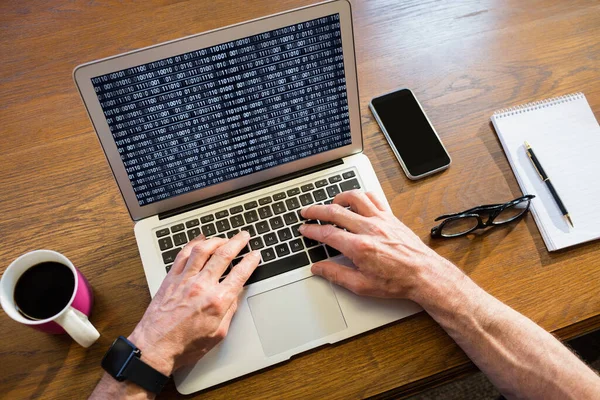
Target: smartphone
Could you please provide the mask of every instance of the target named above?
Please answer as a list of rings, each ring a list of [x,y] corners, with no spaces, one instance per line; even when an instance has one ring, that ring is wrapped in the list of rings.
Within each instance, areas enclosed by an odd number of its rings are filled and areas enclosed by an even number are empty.
[[[408,89],[404,88],[372,99],[369,106],[384,135],[408,178],[414,180],[419,179],[448,168],[451,163],[451,159],[434,128],[413,93]]]

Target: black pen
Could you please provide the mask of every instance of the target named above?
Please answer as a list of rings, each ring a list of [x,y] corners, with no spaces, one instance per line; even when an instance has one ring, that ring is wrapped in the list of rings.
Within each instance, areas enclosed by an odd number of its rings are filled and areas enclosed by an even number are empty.
[[[542,181],[546,184],[551,194],[558,206],[562,214],[568,221],[572,227],[574,227],[573,223],[566,208],[560,198],[558,194],[550,180],[533,151],[533,150],[526,140],[524,144],[528,155]]]

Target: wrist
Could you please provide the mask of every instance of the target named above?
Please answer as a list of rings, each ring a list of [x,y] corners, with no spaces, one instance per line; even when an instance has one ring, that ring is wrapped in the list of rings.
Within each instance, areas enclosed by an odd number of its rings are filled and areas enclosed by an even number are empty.
[[[410,299],[423,307],[426,311],[431,308],[436,308],[440,305],[446,306],[452,302],[452,300],[458,298],[457,294],[464,290],[465,285],[474,284],[467,275],[449,261],[435,253],[426,262],[425,267],[419,269],[417,273],[413,291],[411,292]]]
[[[171,375],[175,369],[176,357],[173,353],[156,341],[142,329],[138,325],[127,339],[133,343],[141,352],[141,360],[159,372],[167,376]]]

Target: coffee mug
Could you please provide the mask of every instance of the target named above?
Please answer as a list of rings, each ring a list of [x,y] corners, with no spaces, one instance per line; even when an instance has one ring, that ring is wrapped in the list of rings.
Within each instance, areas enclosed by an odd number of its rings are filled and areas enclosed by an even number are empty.
[[[58,334],[67,333],[79,344],[84,347],[89,347],[99,338],[100,334],[88,319],[93,305],[93,295],[90,285],[78,269],[63,255],[57,252],[49,250],[37,250],[25,254],[19,257],[11,263],[2,276],[0,283],[0,302],[2,307],[9,316],[16,321],[47,333]]]

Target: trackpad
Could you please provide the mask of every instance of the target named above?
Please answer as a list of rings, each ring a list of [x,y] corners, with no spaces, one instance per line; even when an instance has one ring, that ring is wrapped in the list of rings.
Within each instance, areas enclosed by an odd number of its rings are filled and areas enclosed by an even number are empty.
[[[248,298],[248,302],[261,343],[266,356],[272,356],[300,346],[314,340],[339,332],[347,327],[335,295],[328,281],[314,276]]]

